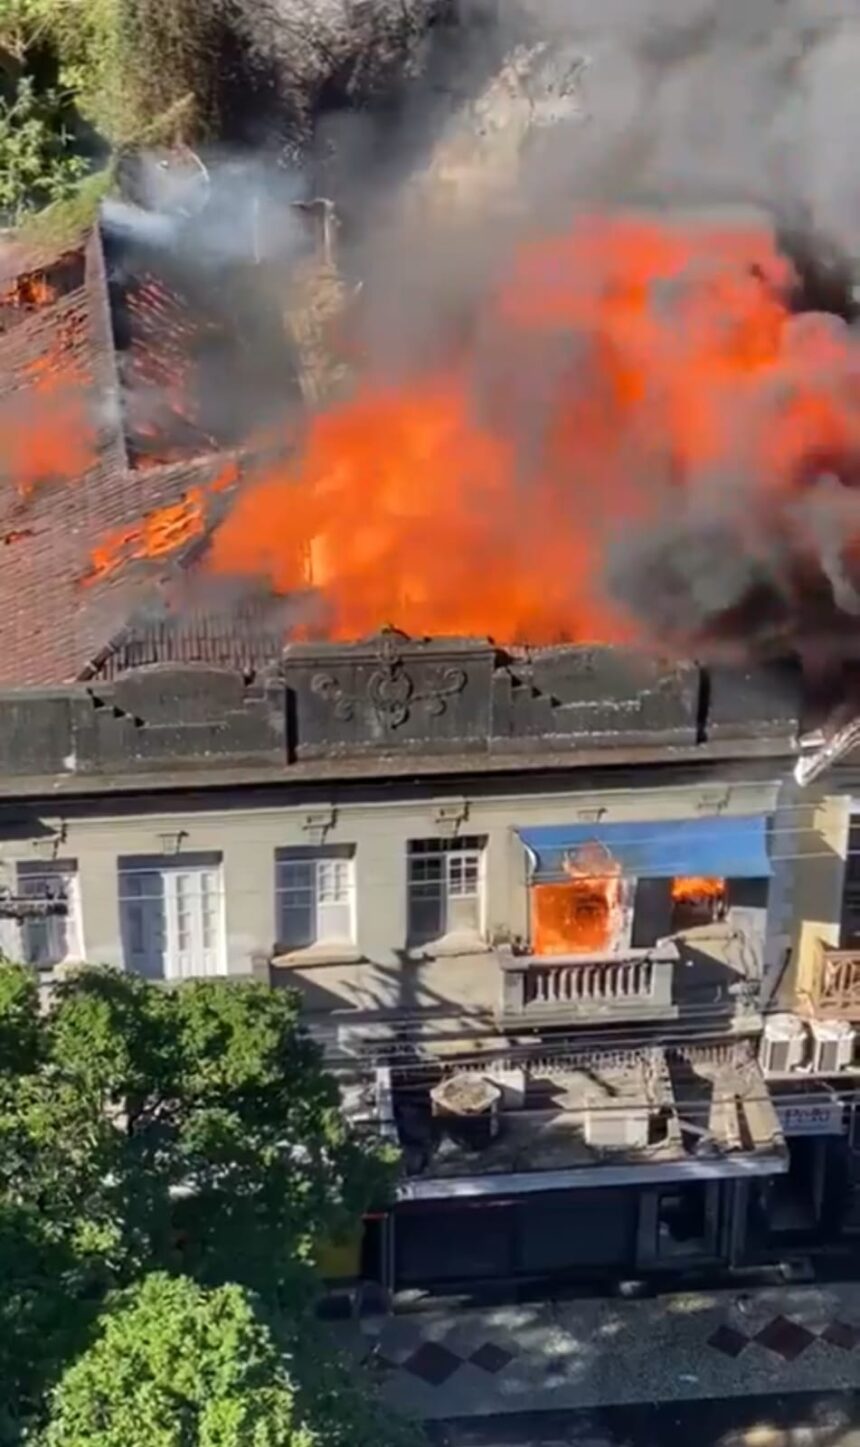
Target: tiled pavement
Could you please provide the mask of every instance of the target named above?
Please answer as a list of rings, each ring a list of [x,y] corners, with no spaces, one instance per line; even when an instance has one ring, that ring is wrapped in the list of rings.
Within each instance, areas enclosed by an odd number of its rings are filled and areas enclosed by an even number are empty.
[[[362,1321],[340,1329],[343,1343],[377,1375],[384,1397],[393,1405],[427,1419],[558,1408],[591,1408],[613,1403],[639,1403],[811,1390],[860,1389],[860,1283],[819,1286],[788,1286],[761,1290],[675,1293],[645,1300],[592,1299],[477,1309],[438,1310]]]

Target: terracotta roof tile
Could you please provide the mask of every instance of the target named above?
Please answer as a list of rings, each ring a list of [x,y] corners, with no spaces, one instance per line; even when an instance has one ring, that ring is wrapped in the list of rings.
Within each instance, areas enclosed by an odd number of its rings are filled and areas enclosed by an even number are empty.
[[[243,600],[230,609],[186,608],[175,614],[148,620],[144,615],[131,620],[81,673],[81,680],[112,679],[129,669],[158,663],[203,663],[218,667],[230,667],[250,674],[277,661],[281,656],[285,631],[283,623],[269,600]],[[153,609],[158,601],[153,596]]]
[[[261,626],[257,653],[253,639],[259,619],[252,609],[234,623],[228,613],[210,619],[202,608],[149,629],[143,621],[158,591],[158,580],[178,566],[172,557],[128,562],[116,573],[86,585],[94,547],[113,531],[131,529],[155,509],[182,502],[190,488],[208,486],[225,470],[223,456],[132,471],[123,432],[104,263],[99,236],[94,232],[85,247],[86,266],[83,285],[29,315],[0,338],[0,687],[47,685],[76,679],[101,655],[108,673],[130,666],[133,657],[155,662],[161,655],[237,660],[240,667],[272,655],[276,637]],[[72,395],[85,410],[89,429],[85,459],[78,458],[79,436],[62,437],[52,439],[47,469],[23,485],[21,444],[32,434],[34,449],[40,449],[45,428],[62,424],[62,407]],[[133,647],[126,632],[130,620],[138,619]],[[128,640],[120,647],[108,646],[120,635]]]

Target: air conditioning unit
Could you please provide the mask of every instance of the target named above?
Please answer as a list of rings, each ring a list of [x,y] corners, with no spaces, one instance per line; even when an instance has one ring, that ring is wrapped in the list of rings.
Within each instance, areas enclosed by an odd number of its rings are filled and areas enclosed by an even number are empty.
[[[855,1032],[851,1025],[843,1020],[830,1022],[812,1022],[813,1046],[813,1071],[817,1074],[832,1074],[840,1072],[851,1064],[854,1056]]]
[[[806,1029],[804,1023],[793,1015],[783,1014],[769,1017],[766,1021],[760,1047],[760,1060],[764,1074],[785,1074],[797,1069],[803,1065],[806,1053]]]

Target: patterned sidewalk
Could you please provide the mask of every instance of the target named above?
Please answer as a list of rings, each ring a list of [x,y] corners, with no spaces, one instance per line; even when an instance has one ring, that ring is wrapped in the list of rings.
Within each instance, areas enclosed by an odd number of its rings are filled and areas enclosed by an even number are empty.
[[[338,1329],[343,1344],[379,1377],[384,1398],[393,1406],[427,1420],[488,1414],[802,1391],[835,1391],[860,1387],[860,1283],[678,1293],[645,1300],[595,1299],[442,1311],[369,1319]]]

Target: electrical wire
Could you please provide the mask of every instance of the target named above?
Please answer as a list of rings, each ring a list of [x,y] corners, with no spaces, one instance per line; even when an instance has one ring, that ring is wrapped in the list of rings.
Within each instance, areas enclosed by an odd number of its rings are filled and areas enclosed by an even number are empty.
[[[423,1035],[413,1039],[357,1040],[352,1044],[356,1054],[347,1054],[345,1045],[336,1050],[322,1041],[323,1061],[332,1068],[370,1060],[375,1062],[384,1057],[393,1070],[410,1070],[415,1064],[445,1062],[450,1058],[463,1065],[484,1065],[493,1054],[512,1059],[552,1058],[572,1053],[625,1053],[653,1047],[670,1049],[695,1044],[710,1044],[716,1047],[730,1046],[759,1035],[760,1029],[751,1026],[748,1033],[726,1034],[726,1027],[734,1018],[727,1009],[712,1017],[712,1027],[678,1021],[668,1028],[657,1020],[649,1033],[640,1029],[634,1032],[620,1025],[618,1033],[589,1031],[586,1026],[569,1033],[560,1031],[551,1036],[539,1035],[530,1040],[523,1040],[522,1031],[508,1033],[477,1035],[467,1031],[442,1037]],[[431,1052],[434,1045],[455,1046],[459,1041],[473,1046],[451,1057]],[[418,1060],[406,1053],[423,1050],[425,1054]],[[476,1048],[478,1040],[487,1042],[486,1048]]]

